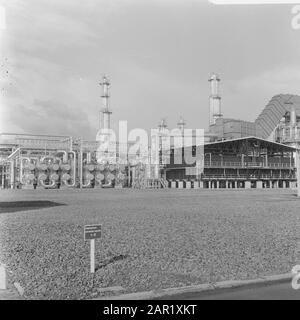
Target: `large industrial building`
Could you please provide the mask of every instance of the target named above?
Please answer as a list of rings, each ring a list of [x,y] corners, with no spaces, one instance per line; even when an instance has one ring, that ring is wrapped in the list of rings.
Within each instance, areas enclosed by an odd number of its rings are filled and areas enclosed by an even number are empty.
[[[248,189],[253,188],[295,188],[297,179],[295,168],[294,153],[295,149],[292,147],[252,136],[253,137],[247,137],[207,143],[204,146],[204,162],[199,175],[191,170],[196,165],[182,164],[183,165],[174,163],[174,152],[171,153],[171,159],[169,164],[165,168],[165,178],[171,182],[171,187],[178,188],[244,188]]]
[[[5,133],[0,133],[0,187],[29,189],[42,188],[97,188],[114,187],[155,188],[296,188],[295,148],[299,146],[300,138],[300,97],[293,95],[275,95],[254,122],[225,118],[221,112],[220,77],[213,73],[210,78],[211,94],[209,98],[209,130],[205,132],[203,145],[192,145],[186,148],[179,148],[171,144],[171,148],[167,162],[162,144],[158,150],[158,163],[137,154],[135,159],[118,161],[120,143],[117,142],[115,154],[99,153],[99,140],[87,141],[67,136],[40,135]],[[109,81],[105,76],[101,84],[103,105],[100,114],[99,129],[110,130],[111,110],[109,104]],[[176,163],[174,154],[183,154],[189,150],[194,155],[199,148],[198,160],[191,164],[184,162]],[[165,139],[164,131],[168,128],[165,121],[161,121],[158,130],[159,139]],[[185,130],[185,122],[182,117],[178,123],[179,132],[184,136]],[[116,162],[110,161],[116,157]]]

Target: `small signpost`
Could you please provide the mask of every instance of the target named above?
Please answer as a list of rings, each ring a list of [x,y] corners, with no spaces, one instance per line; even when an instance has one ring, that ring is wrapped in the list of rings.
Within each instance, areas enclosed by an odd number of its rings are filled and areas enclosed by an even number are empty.
[[[100,224],[97,224],[93,225],[88,225],[84,226],[84,240],[90,240],[90,269],[91,273],[94,273],[95,271],[95,239],[100,238],[101,236],[102,225]]]

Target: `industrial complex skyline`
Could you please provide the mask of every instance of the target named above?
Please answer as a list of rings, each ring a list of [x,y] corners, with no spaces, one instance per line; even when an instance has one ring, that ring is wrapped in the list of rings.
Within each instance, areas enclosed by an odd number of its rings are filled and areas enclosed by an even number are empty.
[[[83,5],[78,1],[51,1],[51,6],[45,1],[30,0],[25,2],[15,1],[1,1],[6,10],[6,29],[1,31],[1,93],[0,124],[2,132],[59,134],[83,136],[87,139],[94,139],[97,131],[99,110],[101,106],[101,90],[99,83],[105,73],[112,81],[111,95],[112,123],[127,119],[129,127],[155,128],[162,117],[166,117],[170,128],[176,127],[180,115],[184,118],[188,127],[208,129],[209,119],[209,85],[207,81],[212,71],[218,73],[221,78],[222,113],[228,118],[236,118],[253,121],[272,97],[278,94],[299,94],[300,68],[298,63],[300,34],[290,27],[290,4],[272,7],[252,6],[232,7],[214,6],[206,1],[137,1],[133,0],[117,1],[88,1]]]

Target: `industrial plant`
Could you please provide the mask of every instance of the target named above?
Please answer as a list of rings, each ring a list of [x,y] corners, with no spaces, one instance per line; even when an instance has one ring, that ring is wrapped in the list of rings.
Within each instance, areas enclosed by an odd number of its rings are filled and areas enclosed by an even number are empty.
[[[211,93],[209,99],[209,126],[203,137],[203,144],[179,147],[171,143],[170,150],[165,150],[162,141],[166,138],[167,126],[164,118],[157,127],[159,148],[146,157],[139,153],[133,157],[128,154],[121,159],[120,154],[121,143],[115,141],[115,149],[113,153],[101,150],[101,143],[109,141],[112,112],[109,102],[110,95],[109,91],[110,83],[107,77],[103,77],[101,84],[102,90],[102,106],[99,119],[99,131],[94,141],[87,141],[78,137],[6,133],[0,133],[0,188],[33,189],[39,188],[52,189],[81,188],[178,188],[183,189],[218,188],[295,188],[297,183],[296,170],[296,150],[300,141],[300,96],[284,94],[274,96],[254,122],[234,119],[224,117],[221,110],[220,77],[213,73],[209,79]],[[200,158],[192,164],[183,161],[178,163],[175,156],[189,151],[194,156],[201,147]],[[185,136],[186,121],[181,117],[177,123],[179,135]]]

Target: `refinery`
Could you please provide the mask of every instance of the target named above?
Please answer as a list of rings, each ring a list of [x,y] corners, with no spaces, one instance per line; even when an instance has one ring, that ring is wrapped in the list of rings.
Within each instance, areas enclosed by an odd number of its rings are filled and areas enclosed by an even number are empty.
[[[184,152],[171,143],[170,152],[165,152],[162,142],[165,138],[168,128],[165,119],[161,120],[157,129],[160,148],[151,151],[152,157],[139,154],[133,157],[128,154],[121,159],[119,149],[121,144],[116,141],[116,151],[113,155],[105,151],[101,151],[101,143],[102,139],[111,128],[112,110],[109,103],[110,93],[110,83],[107,77],[103,77],[101,84],[102,90],[102,105],[99,118],[100,140],[98,133],[95,141],[87,141],[78,137],[6,133],[0,133],[0,189],[34,189],[38,188],[53,189],[80,188],[160,188],[199,189],[274,188],[297,188],[296,151],[300,141],[300,96],[284,94],[274,96],[254,122],[234,119],[224,117],[221,110],[220,77],[213,73],[209,79],[211,93],[209,99],[209,127],[204,132],[201,159],[191,164],[184,161],[180,163],[175,161],[175,154]],[[186,124],[182,116],[177,124],[179,134],[185,135]],[[195,144],[188,148],[194,156],[199,145]],[[166,162],[166,153],[170,158]]]

